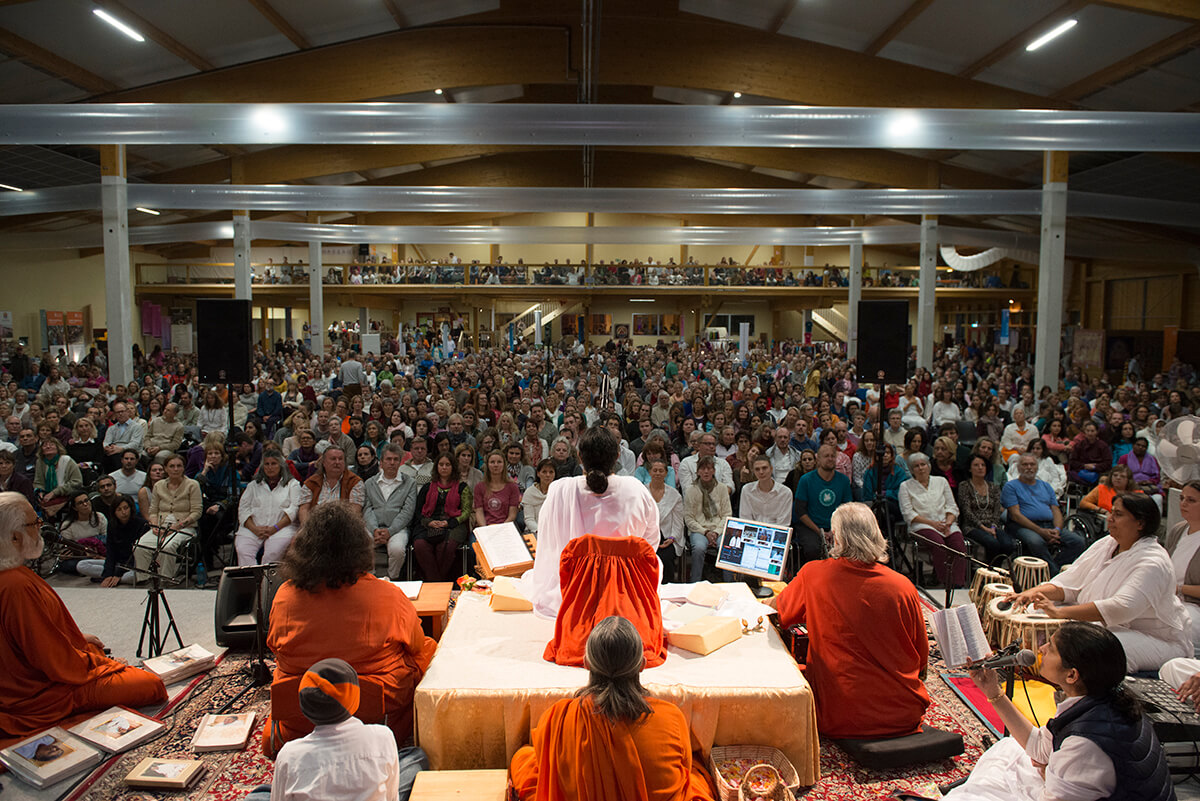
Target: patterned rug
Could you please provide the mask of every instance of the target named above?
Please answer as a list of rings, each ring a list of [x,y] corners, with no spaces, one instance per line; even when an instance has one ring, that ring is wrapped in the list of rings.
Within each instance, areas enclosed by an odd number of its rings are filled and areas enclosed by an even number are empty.
[[[195,754],[190,747],[191,740],[203,715],[218,710],[251,683],[246,669],[251,660],[250,655],[230,653],[206,678],[200,680],[195,687],[160,716],[169,728],[156,739],[110,759],[68,797],[66,801],[148,801],[152,799],[211,799],[215,801],[234,801],[242,798],[253,788],[271,781],[272,763],[263,756],[256,731],[247,748],[241,751]],[[207,772],[188,793],[129,788],[124,785],[124,778],[140,760],[148,756],[203,760]],[[269,709],[269,687],[260,687],[249,691],[229,709],[234,712],[257,711],[260,725]]]

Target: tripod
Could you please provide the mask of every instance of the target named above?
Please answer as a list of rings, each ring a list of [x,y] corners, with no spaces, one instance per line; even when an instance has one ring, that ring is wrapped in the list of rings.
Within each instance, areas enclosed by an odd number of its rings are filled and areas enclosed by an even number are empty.
[[[148,645],[147,657],[155,657],[161,655],[172,632],[176,638],[179,648],[183,648],[182,639],[172,612],[164,593],[163,585],[164,577],[160,574],[159,557],[164,545],[169,537],[160,539],[153,552],[149,571],[143,571],[135,567],[135,572],[149,575],[151,583],[148,593],[146,610],[144,614],[136,655],[141,658],[143,654],[143,647]],[[160,607],[165,612],[166,628],[162,626]]]

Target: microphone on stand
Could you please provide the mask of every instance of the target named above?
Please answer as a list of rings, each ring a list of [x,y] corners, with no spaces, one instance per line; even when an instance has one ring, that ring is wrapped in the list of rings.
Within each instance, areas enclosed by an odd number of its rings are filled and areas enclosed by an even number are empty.
[[[971,669],[995,669],[1011,667],[1031,667],[1036,664],[1037,656],[1033,650],[1023,649],[1013,652],[1007,649],[967,667]]]

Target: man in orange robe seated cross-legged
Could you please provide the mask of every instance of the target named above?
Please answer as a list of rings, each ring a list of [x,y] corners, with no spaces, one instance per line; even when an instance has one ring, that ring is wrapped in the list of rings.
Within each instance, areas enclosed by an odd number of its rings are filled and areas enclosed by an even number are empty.
[[[533,744],[517,750],[510,765],[510,778],[520,801],[714,801],[716,797],[708,775],[692,755],[689,727],[681,711],[671,703],[647,697],[638,677],[644,661],[642,637],[628,620],[613,616],[599,622],[587,640],[586,661],[590,674],[589,684],[573,698],[559,701],[547,710],[532,733]]]
[[[413,732],[413,692],[432,659],[437,643],[424,635],[414,606],[401,589],[372,575],[374,560],[372,542],[360,515],[346,501],[332,501],[317,507],[293,540],[283,562],[283,575],[289,580],[280,587],[273,601],[267,645],[278,660],[271,691],[272,708],[263,730],[264,753],[273,758],[283,744],[308,734],[314,727],[299,708],[299,682],[312,663],[335,656],[348,662],[359,677],[361,700],[355,716],[369,724],[385,721],[402,747]]]
[[[100,640],[82,633],[57,594],[24,563],[41,555],[43,544],[36,512],[23,495],[13,492],[0,493],[0,748],[55,725],[74,725],[94,712],[116,705],[139,707],[165,702],[168,695],[161,680],[156,675],[105,656]]]

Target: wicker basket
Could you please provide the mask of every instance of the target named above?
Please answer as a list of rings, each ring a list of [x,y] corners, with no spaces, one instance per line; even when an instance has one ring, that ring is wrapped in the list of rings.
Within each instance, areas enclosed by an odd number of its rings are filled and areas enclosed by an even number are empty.
[[[745,745],[741,746],[716,746],[711,749],[710,758],[710,770],[721,801],[738,801],[740,786],[732,784],[723,778],[717,766],[724,761],[734,759],[743,759],[771,765],[778,771],[789,791],[794,794],[799,787],[799,779],[797,771],[781,750],[770,746]]]

